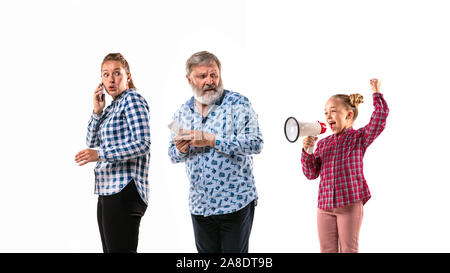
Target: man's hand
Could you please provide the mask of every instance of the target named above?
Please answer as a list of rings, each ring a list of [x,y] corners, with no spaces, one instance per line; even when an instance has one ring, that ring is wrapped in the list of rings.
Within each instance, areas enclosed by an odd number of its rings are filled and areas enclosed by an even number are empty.
[[[380,81],[377,79],[374,78],[370,80],[371,90],[376,93],[380,93]]]
[[[80,167],[88,163],[89,162],[95,162],[99,160],[98,154],[97,150],[91,149],[85,149],[76,154],[75,159],[76,163],[78,163]],[[81,161],[81,165],[80,163]]]
[[[189,146],[200,147],[208,147],[206,146],[215,147],[215,135],[210,133],[205,132],[198,130],[180,130],[178,134],[174,138],[174,143],[176,147],[180,152],[185,153],[189,152]]]
[[[178,134],[174,137],[174,142],[175,146],[180,152],[185,154],[188,153],[189,150],[189,146],[191,138],[191,130],[180,130]]]
[[[214,147],[215,145],[215,136],[214,134],[201,131],[197,130],[193,130],[192,132],[191,130],[191,136],[193,136],[193,137],[190,144],[191,145],[195,147],[208,147],[206,146]]]

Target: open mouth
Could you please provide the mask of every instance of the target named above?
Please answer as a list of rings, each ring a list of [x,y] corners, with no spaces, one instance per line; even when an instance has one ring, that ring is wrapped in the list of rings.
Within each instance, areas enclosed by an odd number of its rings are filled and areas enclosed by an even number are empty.
[[[336,126],[336,122],[334,121],[328,121],[328,125],[329,125],[332,131],[334,130]]]

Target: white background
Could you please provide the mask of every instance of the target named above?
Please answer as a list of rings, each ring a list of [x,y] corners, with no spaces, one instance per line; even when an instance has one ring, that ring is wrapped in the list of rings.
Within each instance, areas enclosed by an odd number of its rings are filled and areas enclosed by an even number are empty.
[[[319,252],[316,224],[318,180],[308,182],[301,170],[300,158],[301,142],[287,143],[283,133],[284,120],[292,115],[303,121],[324,120],[323,110],[326,100],[335,93],[362,93],[365,99],[354,127],[359,128],[367,123],[373,110],[369,79],[375,76],[381,80],[383,92],[391,110],[386,129],[367,151],[365,158],[365,174],[373,197],[365,206],[360,238],[360,252],[450,252],[449,177],[448,115],[450,66],[449,5],[444,1],[247,1],[28,1],[2,1],[0,5],[1,144],[0,199],[0,252],[102,252],[96,217],[97,198],[94,194],[94,162],[80,168],[74,161],[75,154],[85,148],[86,127],[92,110],[92,92],[100,81],[100,63],[109,52],[121,52],[129,62],[135,84],[150,104],[152,134],[149,207],[141,222],[139,252],[196,252],[188,204],[188,183],[183,164],[172,165],[167,154],[169,131],[166,127],[176,109],[192,95],[185,76],[184,62],[194,52],[205,50],[215,53],[221,61],[225,88],[242,93],[250,99],[257,113],[265,144],[261,154],[254,156],[256,181],[259,197],[250,243],[250,252]]]

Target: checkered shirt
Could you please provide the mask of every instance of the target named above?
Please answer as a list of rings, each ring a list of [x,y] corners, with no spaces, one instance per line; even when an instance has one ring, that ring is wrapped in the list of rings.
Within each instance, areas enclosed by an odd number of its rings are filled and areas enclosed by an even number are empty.
[[[93,113],[89,121],[86,141],[89,148],[99,147],[98,152],[99,160],[94,170],[95,176],[95,194],[104,195],[111,195],[119,192],[134,178],[139,194],[144,202],[148,205],[148,172],[150,156],[150,143],[149,107],[145,99],[133,89],[128,89],[118,97],[99,115]]]
[[[319,141],[316,149],[311,156],[303,150],[301,159],[303,172],[308,179],[316,179],[320,174],[320,182],[318,198],[318,208],[325,210],[342,207],[361,200],[364,204],[370,199],[371,195],[365,178],[363,172],[363,158],[367,148],[384,129],[386,125],[386,121],[389,111],[387,104],[382,94],[373,93],[373,103],[375,108],[370,120],[369,124],[357,130],[350,128],[346,129],[338,138],[336,134],[327,137]]]
[[[179,123],[183,129],[198,130],[215,134],[216,138],[215,147],[190,147],[187,154],[180,153],[174,144],[173,133],[168,152],[172,163],[185,162],[187,176],[190,181],[189,201],[191,214],[205,216],[226,214],[235,212],[243,208],[252,201],[258,199],[253,174],[253,161],[252,154],[258,154],[262,151],[263,141],[257,119],[257,115],[252,108],[249,100],[238,93],[225,90],[223,96],[216,101],[210,108],[205,119],[195,106],[193,97],[176,112],[173,119]]]

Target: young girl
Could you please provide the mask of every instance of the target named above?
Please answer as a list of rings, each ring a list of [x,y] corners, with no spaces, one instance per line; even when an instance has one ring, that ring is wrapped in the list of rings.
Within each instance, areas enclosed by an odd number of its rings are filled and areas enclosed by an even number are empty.
[[[371,197],[363,172],[363,158],[367,148],[382,131],[385,127],[389,109],[380,91],[380,81],[376,79],[371,79],[370,83],[373,94],[373,102],[375,109],[368,125],[355,131],[352,126],[358,114],[358,105],[363,102],[363,98],[360,94],[344,95],[334,95],[327,102],[325,106],[325,113],[326,121],[333,133],[332,135],[320,140],[314,153],[309,155],[306,151],[308,147],[313,147],[317,137],[308,137],[303,140],[302,163],[302,168],[306,177],[311,180],[315,179],[320,175],[320,182],[318,198],[318,209],[317,218],[318,230],[321,252],[358,252],[358,246],[359,232],[363,215],[363,206]]]

